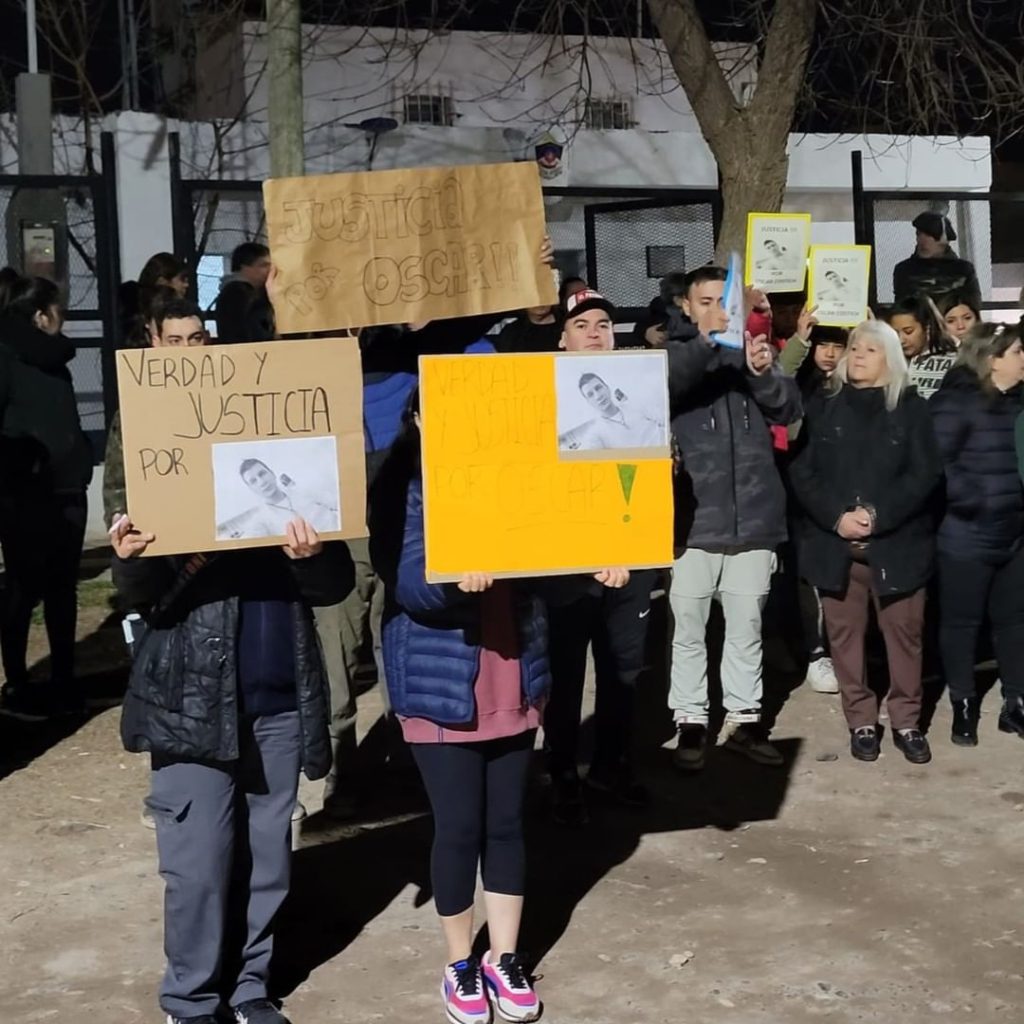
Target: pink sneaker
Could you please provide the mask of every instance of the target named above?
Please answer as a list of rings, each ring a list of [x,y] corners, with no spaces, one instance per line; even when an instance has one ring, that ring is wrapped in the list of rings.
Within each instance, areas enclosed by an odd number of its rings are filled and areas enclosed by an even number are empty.
[[[441,986],[441,993],[448,1019],[455,1024],[489,1024],[491,1017],[490,1007],[485,990],[480,961],[475,956],[450,964],[445,969]]]
[[[510,1022],[534,1022],[540,1015],[541,1005],[517,954],[502,954],[497,964],[493,963],[489,952],[483,957],[483,972],[488,994],[499,1016]]]

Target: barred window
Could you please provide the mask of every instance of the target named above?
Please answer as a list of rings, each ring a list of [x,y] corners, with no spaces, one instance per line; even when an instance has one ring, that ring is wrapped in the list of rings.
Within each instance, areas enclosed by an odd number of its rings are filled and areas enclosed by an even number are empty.
[[[584,120],[587,128],[594,130],[613,130],[628,129],[633,127],[632,109],[631,102],[627,100],[601,100],[587,99],[585,107]]]
[[[454,105],[450,97],[441,95],[425,94],[410,94],[403,97],[403,105],[404,123],[409,124],[414,124],[444,126],[453,126],[455,119]]]

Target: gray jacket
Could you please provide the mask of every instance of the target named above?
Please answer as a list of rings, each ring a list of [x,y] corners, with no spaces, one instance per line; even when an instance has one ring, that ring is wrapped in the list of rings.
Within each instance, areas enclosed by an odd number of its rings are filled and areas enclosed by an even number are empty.
[[[676,547],[680,550],[690,547],[706,550],[742,548],[773,548],[787,538],[785,491],[775,463],[770,425],[786,426],[802,417],[802,406],[796,381],[783,375],[777,366],[759,378],[748,371],[744,352],[713,345],[697,333],[695,328],[674,311],[669,323],[668,357],[672,431],[679,458],[676,476]]]

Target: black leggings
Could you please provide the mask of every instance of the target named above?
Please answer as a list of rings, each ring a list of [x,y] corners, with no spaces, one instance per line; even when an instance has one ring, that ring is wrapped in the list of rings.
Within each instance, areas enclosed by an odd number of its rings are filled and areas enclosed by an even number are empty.
[[[32,613],[38,602],[43,601],[44,618],[50,649],[50,673],[53,683],[69,687],[73,680],[77,614],[77,584],[86,524],[87,509],[85,494],[0,498],[0,536],[5,566],[5,584],[0,622],[0,643],[6,680],[14,685],[24,683],[28,677],[27,650]]]
[[[989,622],[1004,695],[1007,700],[1024,695],[1024,549],[1001,565],[958,559],[940,554],[938,562],[940,613],[940,645],[944,670],[951,700],[958,701],[976,696],[975,667],[979,637],[986,618]]]
[[[437,912],[446,917],[462,913],[473,906],[478,862],[486,892],[519,896],[524,893],[525,861],[522,821],[522,809],[527,773],[536,734],[534,730],[517,736],[478,743],[411,744],[411,750],[430,799],[434,820],[434,836],[431,859],[431,876]]]

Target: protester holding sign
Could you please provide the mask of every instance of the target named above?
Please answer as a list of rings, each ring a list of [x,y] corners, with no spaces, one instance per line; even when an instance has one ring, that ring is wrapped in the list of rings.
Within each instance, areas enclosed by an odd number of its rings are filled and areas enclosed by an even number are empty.
[[[631,747],[635,687],[644,665],[652,593],[657,575],[655,570],[633,571],[623,589],[610,589],[593,584],[581,585],[549,604],[552,691],[545,715],[545,744],[552,783],[552,815],[558,823],[572,827],[584,824],[588,816],[578,772],[579,736],[588,647],[593,646],[596,693],[594,754],[585,780],[592,791],[629,806],[643,806],[649,793],[633,774]],[[560,318],[562,325],[561,346],[568,352],[613,350],[615,307],[596,292],[585,290],[568,297]]]
[[[114,582],[124,603],[144,613],[148,628],[137,644],[120,726],[126,750],[150,753],[152,768],[148,807],[155,819],[160,870],[166,886],[164,932],[167,967],[159,997],[170,1024],[215,1024],[224,1009],[249,1024],[287,1024],[268,996],[268,977],[274,946],[274,921],[289,889],[291,822],[300,768],[310,779],[323,778],[330,766],[327,687],[310,606],[338,603],[352,586],[352,566],[344,543],[323,544],[315,530],[300,518],[288,524],[284,548],[177,557],[142,557],[157,538],[121,516],[112,529]]]
[[[729,317],[722,305],[726,272],[714,266],[692,272],[682,311],[670,311],[668,352],[673,434],[682,459],[676,482],[677,553],[670,596],[675,619],[669,703],[680,733],[675,759],[679,768],[690,771],[704,768],[709,718],[706,626],[713,597],[720,596],[726,623],[722,681],[727,721],[735,727],[726,746],[761,764],[780,765],[783,758],[769,742],[761,718],[762,676],[761,617],[775,562],[775,547],[786,538],[785,495],[773,457],[770,424],[787,425],[802,415],[797,385],[773,366],[772,349],[766,338],[746,336],[743,350],[718,346],[710,337],[729,328]]]
[[[542,709],[550,688],[544,605],[531,581],[496,580],[487,574],[466,573],[458,583],[427,583],[418,406],[414,396],[401,434],[375,487],[371,505],[372,557],[387,587],[383,644],[389,695],[423,779],[432,806],[435,832],[431,861],[432,885],[449,952],[440,990],[449,1019],[464,1024],[489,1020],[488,997],[505,1020],[532,1021],[542,1009],[517,948],[525,879],[522,807],[527,774]],[[473,955],[473,908],[478,864],[482,872],[491,948],[481,960]],[[625,570],[607,570],[594,577],[602,585],[621,588],[630,576]]]

